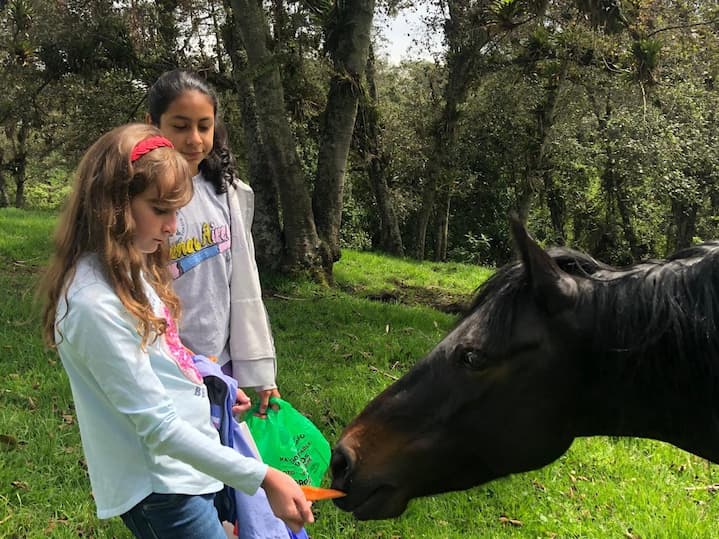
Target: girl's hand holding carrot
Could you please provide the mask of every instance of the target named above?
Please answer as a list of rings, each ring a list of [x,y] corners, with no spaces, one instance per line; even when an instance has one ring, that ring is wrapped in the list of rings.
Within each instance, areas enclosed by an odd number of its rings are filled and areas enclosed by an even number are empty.
[[[307,500],[298,484],[288,475],[276,469],[269,467],[262,485],[266,493],[271,509],[276,516],[287,524],[290,529],[296,533],[306,524],[314,522],[314,517],[311,510],[311,501]]]

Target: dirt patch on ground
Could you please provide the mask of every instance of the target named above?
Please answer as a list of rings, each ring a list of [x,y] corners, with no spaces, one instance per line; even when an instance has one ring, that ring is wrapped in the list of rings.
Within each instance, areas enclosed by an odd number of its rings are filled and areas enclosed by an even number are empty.
[[[395,288],[389,289],[379,292],[368,292],[359,287],[343,287],[344,291],[352,295],[365,298],[374,301],[407,305],[423,305],[450,314],[461,314],[466,310],[472,299],[471,295],[453,294],[441,289],[430,287],[419,287],[408,285],[400,281],[394,281]]]

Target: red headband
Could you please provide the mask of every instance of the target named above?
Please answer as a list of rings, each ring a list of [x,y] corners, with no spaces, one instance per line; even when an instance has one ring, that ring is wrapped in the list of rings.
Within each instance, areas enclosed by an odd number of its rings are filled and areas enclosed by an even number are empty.
[[[165,137],[157,135],[142,140],[137,143],[132,150],[130,157],[130,161],[133,163],[146,154],[157,148],[164,147],[174,148],[172,142]]]

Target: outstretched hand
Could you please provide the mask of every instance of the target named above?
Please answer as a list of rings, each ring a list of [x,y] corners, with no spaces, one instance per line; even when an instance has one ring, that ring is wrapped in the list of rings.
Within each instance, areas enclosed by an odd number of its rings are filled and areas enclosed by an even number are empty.
[[[305,524],[314,522],[314,516],[311,510],[311,502],[308,502],[298,484],[288,475],[276,469],[269,467],[262,485],[266,493],[269,504],[276,517],[280,519],[294,532],[300,531]]]

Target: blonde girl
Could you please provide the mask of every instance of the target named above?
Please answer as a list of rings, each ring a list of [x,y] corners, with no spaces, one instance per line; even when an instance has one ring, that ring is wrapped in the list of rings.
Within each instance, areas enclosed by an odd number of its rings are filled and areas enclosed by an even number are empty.
[[[119,516],[136,537],[226,539],[213,504],[215,494],[226,484],[249,494],[264,486],[272,511],[295,531],[314,519],[309,506],[297,484],[288,476],[221,445],[211,422],[206,390],[190,356],[178,337],[175,322],[181,311],[168,274],[168,239],[176,230],[176,210],[192,199],[192,182],[188,163],[156,128],[140,123],[118,127],[100,138],[86,153],[78,168],[72,193],[60,218],[55,237],[55,250],[44,280],[43,334],[46,342],[57,349],[70,382],[98,516],[104,518]]]

